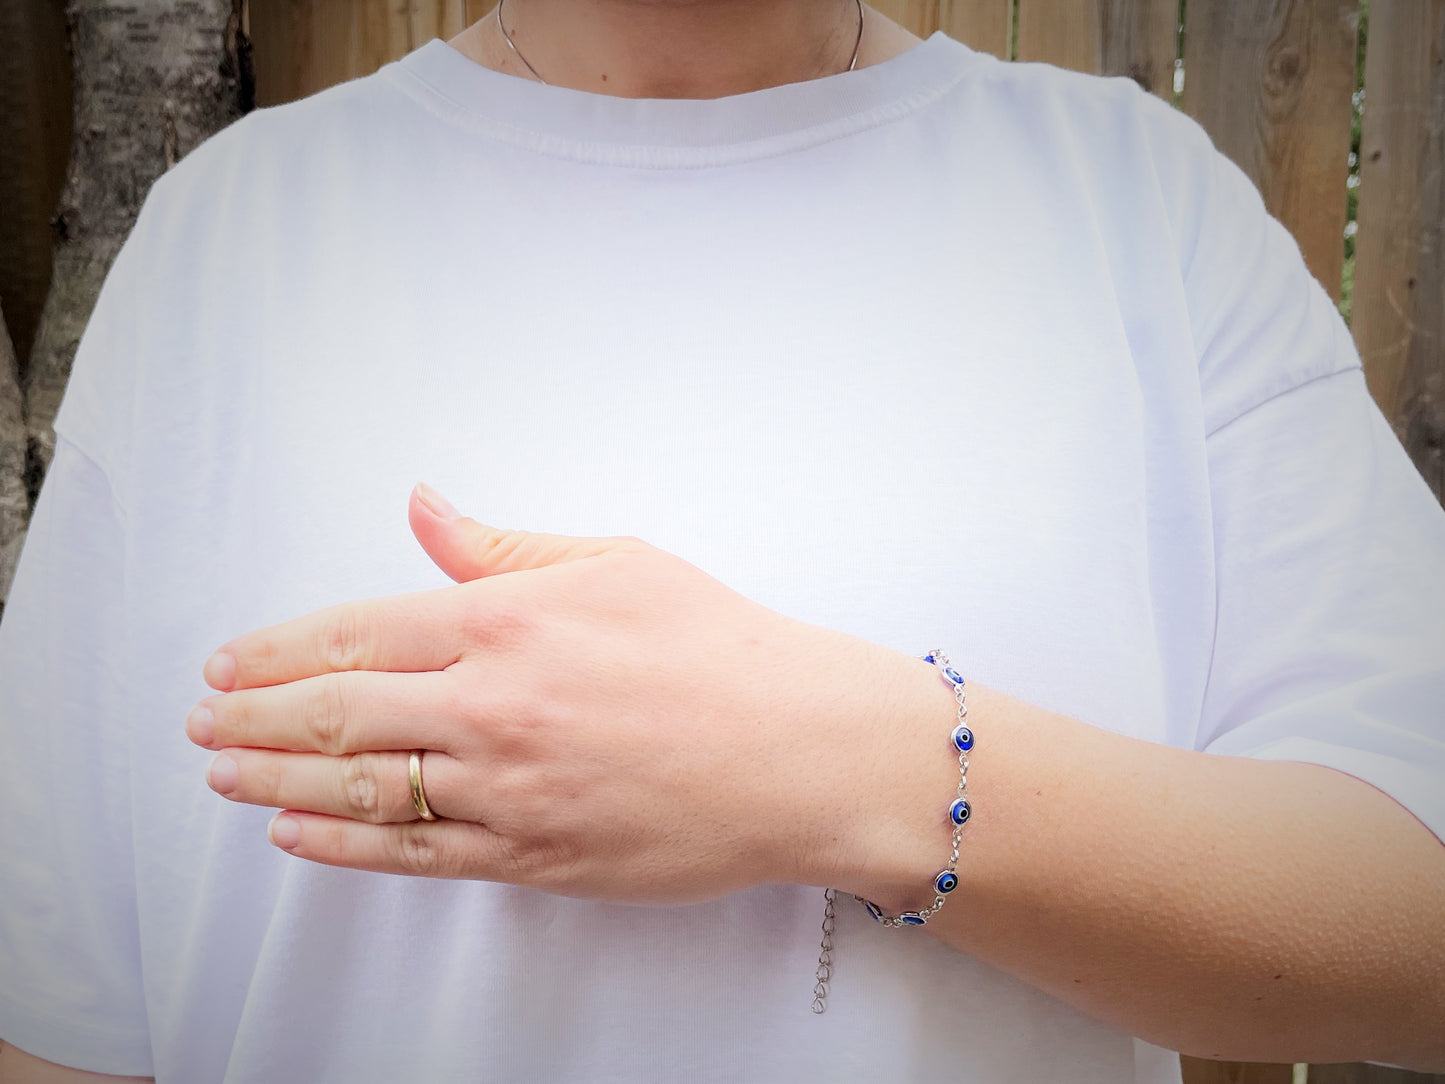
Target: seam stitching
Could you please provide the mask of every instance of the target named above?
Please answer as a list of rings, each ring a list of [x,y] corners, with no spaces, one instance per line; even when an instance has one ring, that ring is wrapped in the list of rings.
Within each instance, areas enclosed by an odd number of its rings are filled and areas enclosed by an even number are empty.
[[[1206,441],[1231,425],[1255,411],[1279,398],[1290,394],[1320,381],[1362,370],[1362,364],[1357,363],[1344,368],[1318,374],[1307,378],[1278,391],[1271,393],[1252,405],[1241,410],[1225,421],[1220,423],[1205,433]]]
[[[460,124],[485,136],[533,152],[557,158],[619,168],[659,171],[683,171],[719,168],[778,157],[883,126],[919,110],[945,96],[971,73],[964,67],[943,84],[918,91],[864,112],[760,139],[713,145],[665,145],[610,143],[565,140],[495,119],[480,117],[473,110],[457,102],[407,67],[399,65],[382,70],[394,84],[402,74],[418,89],[427,92],[419,97],[424,107],[451,122]],[[662,163],[619,161],[619,157],[643,151],[733,152],[731,156],[711,161],[687,163]],[[752,154],[740,155],[740,150],[782,139],[786,145]],[[413,98],[406,88],[398,85],[399,90]]]

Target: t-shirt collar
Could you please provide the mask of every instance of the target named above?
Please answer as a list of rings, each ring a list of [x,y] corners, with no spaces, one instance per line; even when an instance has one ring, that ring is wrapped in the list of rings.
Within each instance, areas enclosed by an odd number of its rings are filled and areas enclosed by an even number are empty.
[[[904,114],[948,91],[978,60],[987,59],[939,30],[904,52],[866,68],[719,98],[627,98],[545,84],[485,68],[440,39],[433,39],[382,70],[409,91],[422,90],[430,105],[490,135],[544,152],[624,164],[683,167],[710,165],[764,156],[842,136]]]

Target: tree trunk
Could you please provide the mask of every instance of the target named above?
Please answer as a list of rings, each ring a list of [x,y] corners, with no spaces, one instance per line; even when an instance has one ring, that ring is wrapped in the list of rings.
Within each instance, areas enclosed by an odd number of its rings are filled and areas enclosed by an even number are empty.
[[[72,106],[70,60],[66,45],[64,9],[56,0],[0,0],[0,42],[5,43],[4,61],[0,65],[0,198],[0,298],[15,356],[22,361],[29,357],[51,276],[53,240],[49,226],[64,180],[71,134]]]
[[[2,311],[0,311],[0,616],[3,611],[18,560],[28,520],[29,504],[25,488],[26,446],[18,371],[15,355]]]
[[[251,108],[250,50],[241,27],[242,0],[153,0],[149,3],[123,5],[94,0],[69,0],[67,18],[73,68],[74,118],[69,168],[55,218],[53,275],[25,378],[25,424],[28,441],[28,489],[32,505],[54,450],[53,420],[62,397],[74,354],[108,269],[135,222],[141,205],[154,180],[195,146]]]

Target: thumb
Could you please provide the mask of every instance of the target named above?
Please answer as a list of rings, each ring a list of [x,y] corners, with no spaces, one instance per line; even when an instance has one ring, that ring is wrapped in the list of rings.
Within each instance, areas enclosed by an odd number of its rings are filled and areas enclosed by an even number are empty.
[[[611,550],[641,545],[640,540],[624,537],[575,537],[493,527],[462,516],[445,498],[422,482],[413,490],[409,504],[409,523],[420,544],[440,569],[457,582],[465,582],[485,576],[568,562]]]

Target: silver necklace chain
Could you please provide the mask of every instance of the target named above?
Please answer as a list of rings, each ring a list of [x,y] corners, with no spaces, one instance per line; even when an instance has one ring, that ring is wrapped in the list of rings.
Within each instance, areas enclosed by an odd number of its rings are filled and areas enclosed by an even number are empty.
[[[499,0],[496,10],[498,26],[509,48],[526,67],[537,80],[545,85],[549,85],[517,48],[511,38],[502,20],[502,10],[505,0]],[[862,0],[856,0],[859,19],[858,30],[852,57],[847,71],[855,71],[864,25],[864,16]]]

